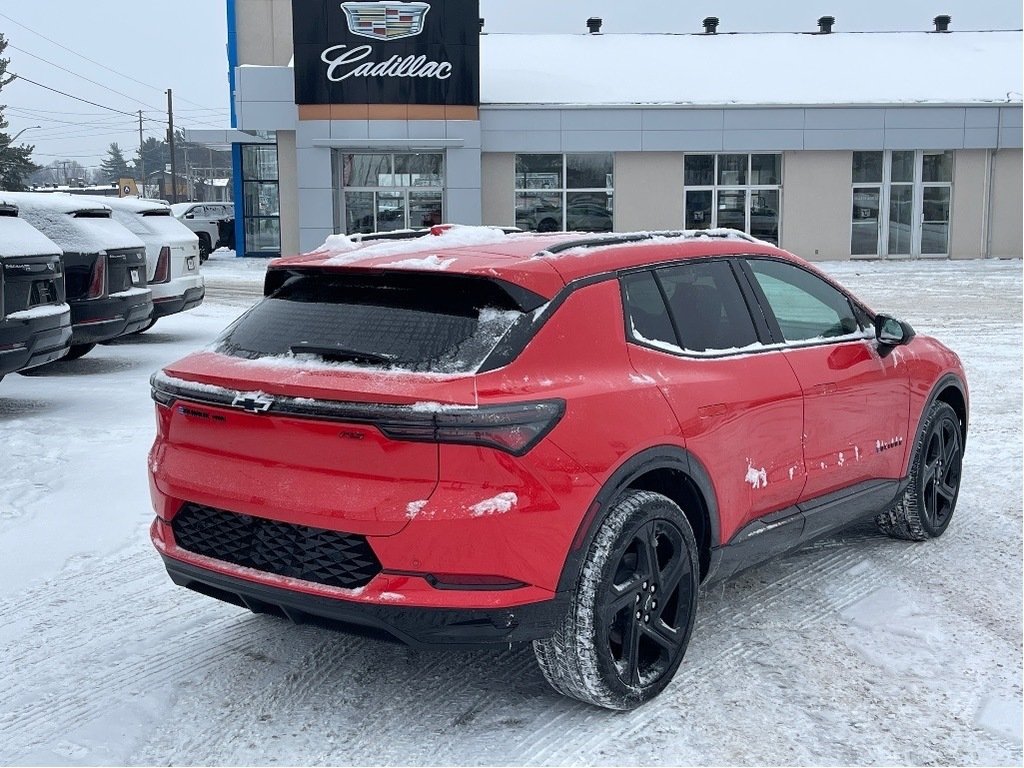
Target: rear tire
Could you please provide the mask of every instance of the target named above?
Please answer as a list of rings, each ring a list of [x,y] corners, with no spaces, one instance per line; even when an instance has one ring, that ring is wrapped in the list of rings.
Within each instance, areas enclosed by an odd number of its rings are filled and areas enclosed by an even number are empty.
[[[931,406],[916,439],[910,467],[910,482],[905,492],[890,508],[876,517],[876,523],[883,532],[894,538],[913,541],[923,541],[941,536],[950,523],[957,501],[962,472],[963,438],[959,418],[951,406],[940,401]]]
[[[699,564],[695,540],[689,523],[680,508],[667,497],[648,491],[629,491],[618,500],[602,523],[587,554],[568,610],[551,638],[532,643],[542,673],[556,691],[584,702],[609,709],[630,710],[653,698],[671,681],[684,655],[694,623],[699,582]]]
[[[82,357],[92,350],[97,345],[94,343],[85,344],[72,345],[66,355],[58,361],[71,361]]]
[[[198,233],[199,243],[199,252],[200,264],[206,261],[213,250],[211,240],[208,234],[201,232]]]

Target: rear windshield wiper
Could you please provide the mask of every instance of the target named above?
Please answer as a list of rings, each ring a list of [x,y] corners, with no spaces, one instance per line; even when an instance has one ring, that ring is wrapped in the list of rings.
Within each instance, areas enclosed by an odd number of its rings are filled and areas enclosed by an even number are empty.
[[[381,364],[392,364],[397,360],[395,356],[382,353],[362,351],[335,346],[324,346],[305,343],[299,343],[288,348],[294,354],[312,354],[328,360],[351,361]]]

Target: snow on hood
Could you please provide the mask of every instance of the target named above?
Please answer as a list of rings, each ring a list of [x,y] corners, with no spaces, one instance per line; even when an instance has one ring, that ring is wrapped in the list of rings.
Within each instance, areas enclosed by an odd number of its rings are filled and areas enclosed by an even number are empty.
[[[4,193],[5,199],[19,208],[19,215],[65,251],[75,253],[93,253],[114,249],[145,248],[144,243],[136,236],[111,218],[111,208],[99,202],[59,193]],[[107,214],[102,218],[92,217],[76,217],[75,213]]]
[[[22,218],[9,216],[0,216],[0,257],[31,256],[61,254],[61,248]],[[6,201],[0,195],[0,205]]]
[[[428,234],[415,239],[373,241],[363,246],[344,235],[330,235],[318,250],[331,256],[324,263],[333,267],[376,258],[412,254],[429,254],[423,259],[411,259],[387,265],[394,268],[439,270],[449,267],[455,259],[447,259],[442,264],[435,252],[464,247],[500,244],[507,241],[508,235],[500,228],[494,227],[454,225],[437,235]]]

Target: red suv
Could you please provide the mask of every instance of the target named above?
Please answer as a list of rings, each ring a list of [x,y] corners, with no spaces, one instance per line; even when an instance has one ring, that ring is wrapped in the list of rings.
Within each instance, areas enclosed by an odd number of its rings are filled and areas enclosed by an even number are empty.
[[[417,240],[377,242],[277,260],[267,270],[264,300],[229,327],[213,348],[192,354],[152,377],[159,432],[149,458],[155,509],[152,538],[176,584],[263,613],[389,635],[416,646],[499,644],[531,640],[543,673],[557,691],[600,706],[628,710],[667,686],[681,660],[694,624],[698,587],[871,515],[890,536],[920,541],[943,534],[956,505],[968,418],[968,392],[960,360],[950,349],[890,317],[875,313],[813,266],[775,247],[732,231],[598,236],[505,234],[498,230],[440,229]]]

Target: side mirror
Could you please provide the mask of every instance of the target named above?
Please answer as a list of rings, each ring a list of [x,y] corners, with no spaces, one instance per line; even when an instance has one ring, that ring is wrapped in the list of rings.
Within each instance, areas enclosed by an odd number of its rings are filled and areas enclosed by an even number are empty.
[[[190,212],[190,213],[185,214],[184,218],[189,219],[193,219],[195,218],[195,214]]]
[[[876,338],[880,344],[893,347],[906,344],[916,335],[914,329],[907,323],[887,315],[879,314],[874,318]]]

